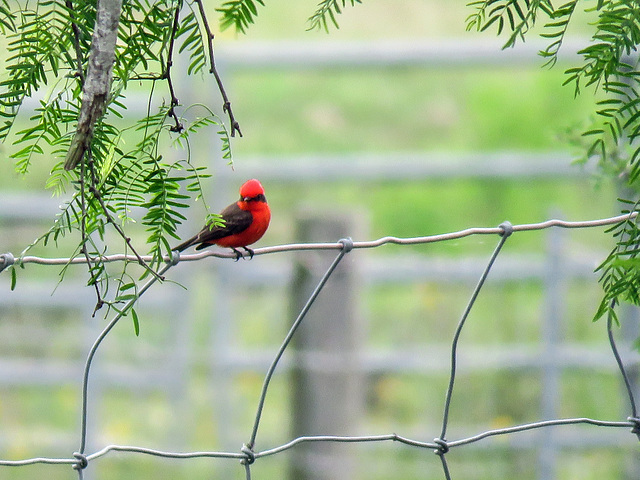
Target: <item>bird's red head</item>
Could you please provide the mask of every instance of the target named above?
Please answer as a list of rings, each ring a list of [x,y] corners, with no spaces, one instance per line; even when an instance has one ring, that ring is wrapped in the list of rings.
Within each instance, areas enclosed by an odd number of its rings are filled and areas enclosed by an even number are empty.
[[[241,186],[240,191],[240,195],[242,200],[246,201],[262,195],[264,196],[264,189],[261,184],[257,179],[251,179],[246,182]]]

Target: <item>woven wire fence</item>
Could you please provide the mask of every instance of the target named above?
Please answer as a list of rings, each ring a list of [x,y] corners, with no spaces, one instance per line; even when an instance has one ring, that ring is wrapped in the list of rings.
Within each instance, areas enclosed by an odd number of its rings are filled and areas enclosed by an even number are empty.
[[[611,225],[635,219],[635,213],[591,221],[575,222],[554,220],[533,224],[511,225],[508,221],[495,228],[473,228],[446,234],[408,238],[386,237],[374,241],[358,242],[346,238],[334,243],[309,243],[284,245],[255,249],[255,256],[285,251],[334,250],[338,252],[297,316],[276,352],[265,374],[257,404],[253,424],[246,441],[238,451],[203,451],[175,452],[125,445],[110,445],[93,452],[87,452],[88,414],[92,365],[105,339],[131,306],[155,283],[181,262],[202,260],[207,257],[235,258],[234,254],[213,251],[184,255],[174,252],[166,259],[166,264],[139,289],[136,296],[115,315],[97,337],[88,352],[82,377],[81,425],[78,450],[65,458],[38,457],[15,460],[0,459],[0,468],[14,468],[37,464],[67,464],[76,470],[79,479],[83,479],[83,472],[92,461],[115,452],[121,452],[174,459],[217,458],[239,461],[243,466],[247,480],[252,478],[252,466],[262,458],[277,455],[302,444],[325,443],[350,443],[395,442],[406,446],[433,451],[440,458],[444,479],[454,478],[446,458],[450,450],[483,441],[488,438],[550,427],[582,424],[613,429],[627,428],[640,439],[640,420],[630,378],[618,350],[613,332],[613,317],[607,318],[608,341],[624,384],[628,403],[629,415],[626,420],[606,420],[582,417],[546,420],[484,431],[465,438],[447,439],[451,402],[455,393],[459,341],[469,316],[504,245],[514,233],[552,228],[591,228]],[[395,433],[363,436],[325,435],[300,436],[280,445],[263,450],[255,448],[259,430],[272,379],[296,332],[334,272],[343,259],[354,249],[376,248],[386,244],[411,245],[455,240],[474,235],[498,236],[498,242],[474,288],[453,335],[450,352],[450,368],[440,431],[432,441],[409,438]],[[86,262],[85,258],[45,258],[25,256],[18,262],[51,265]],[[136,257],[125,255],[104,256],[103,262],[137,261]],[[0,271],[16,261],[11,254],[0,255]]]

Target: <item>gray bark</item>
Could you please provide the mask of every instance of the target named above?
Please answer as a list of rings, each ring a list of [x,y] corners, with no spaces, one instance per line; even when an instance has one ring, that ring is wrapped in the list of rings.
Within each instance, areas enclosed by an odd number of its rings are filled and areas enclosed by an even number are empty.
[[[96,122],[103,115],[111,87],[119,22],[122,5],[122,0],[98,0],[95,25],[85,81],[83,88],[83,96],[77,129],[72,140],[65,162],[65,170],[72,170],[79,164],[91,143]]]

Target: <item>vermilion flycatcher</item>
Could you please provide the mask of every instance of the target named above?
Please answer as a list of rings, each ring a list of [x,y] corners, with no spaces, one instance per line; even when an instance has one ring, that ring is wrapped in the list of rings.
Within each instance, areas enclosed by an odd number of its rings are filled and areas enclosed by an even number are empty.
[[[246,247],[261,239],[268,227],[271,215],[269,207],[267,203],[264,190],[260,182],[254,178],[244,183],[240,189],[240,200],[226,207],[220,214],[225,226],[205,226],[198,234],[182,243],[172,250],[180,252],[191,246],[198,244],[196,250],[202,249],[212,245],[231,248],[235,253],[238,259],[244,255],[236,248],[243,248],[253,257],[254,251]]]

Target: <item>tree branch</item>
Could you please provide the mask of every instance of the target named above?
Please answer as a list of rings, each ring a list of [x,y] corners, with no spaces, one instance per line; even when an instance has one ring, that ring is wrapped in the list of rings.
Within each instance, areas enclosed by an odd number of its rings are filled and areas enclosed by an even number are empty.
[[[98,0],[95,24],[86,77],[83,89],[83,98],[76,132],[73,138],[66,158],[64,167],[67,171],[75,168],[83,158],[90,146],[93,136],[95,124],[104,112],[111,86],[119,21],[122,5],[122,0]]]

